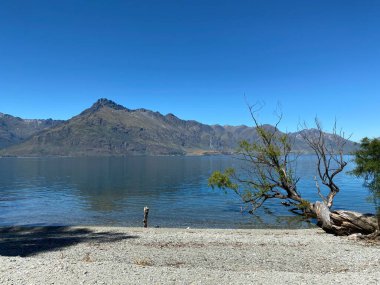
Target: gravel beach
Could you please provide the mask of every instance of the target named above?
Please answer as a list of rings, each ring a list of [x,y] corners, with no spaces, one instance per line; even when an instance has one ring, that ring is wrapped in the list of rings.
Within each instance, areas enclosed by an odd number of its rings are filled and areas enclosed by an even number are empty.
[[[0,284],[290,284],[380,284],[380,246],[352,240],[346,237],[337,237],[326,234],[319,229],[285,230],[258,230],[186,229],[87,227],[49,227],[13,228],[0,228]]]

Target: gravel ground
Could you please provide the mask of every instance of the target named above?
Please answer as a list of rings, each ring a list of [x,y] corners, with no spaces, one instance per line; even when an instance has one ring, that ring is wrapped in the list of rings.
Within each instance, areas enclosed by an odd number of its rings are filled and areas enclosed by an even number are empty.
[[[352,240],[346,237],[337,237],[326,234],[318,229],[288,230],[244,230],[127,228],[93,227],[80,228],[76,227],[41,227],[39,228],[0,228],[0,284],[289,284],[380,284],[380,246]]]

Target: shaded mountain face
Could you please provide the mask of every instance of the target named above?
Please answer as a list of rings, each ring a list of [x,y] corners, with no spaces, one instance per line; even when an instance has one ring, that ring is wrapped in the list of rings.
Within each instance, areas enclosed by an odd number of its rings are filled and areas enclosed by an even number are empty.
[[[214,153],[229,153],[235,151],[239,141],[244,140],[252,141],[257,139],[256,129],[245,126],[233,126],[207,125],[194,121],[181,120],[172,114],[164,115],[144,109],[131,110],[106,99],[100,99],[95,104],[78,115],[69,120],[38,133],[32,136],[26,141],[8,148],[1,151],[1,155],[31,156],[52,155],[63,156],[100,155],[176,155]],[[308,147],[294,134],[295,144],[300,150],[307,152]],[[268,125],[264,127],[270,129],[275,127]]]
[[[0,149],[16,144],[20,143],[24,141],[28,138],[37,133],[41,131],[55,126],[63,122],[64,121],[59,121],[50,119],[44,120],[28,120],[1,113],[0,114]]]

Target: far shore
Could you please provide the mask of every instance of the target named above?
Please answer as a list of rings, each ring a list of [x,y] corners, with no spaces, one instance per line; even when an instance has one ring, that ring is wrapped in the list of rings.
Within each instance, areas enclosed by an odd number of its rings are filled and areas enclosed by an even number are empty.
[[[369,244],[346,237],[338,237],[327,234],[319,229],[282,230],[266,229],[189,229],[167,228],[89,227],[4,227],[0,229],[0,284],[291,284],[380,284],[380,246],[376,244]]]
[[[100,158],[115,157],[119,158],[126,157],[186,157],[219,156],[230,156],[232,157],[238,154],[233,151],[219,151],[197,150],[193,150],[182,154],[142,154],[144,153],[136,154],[137,153],[131,154],[113,154],[103,153],[91,154],[93,153],[85,154],[61,155],[6,155],[8,154],[2,155],[0,153],[0,158],[95,158],[99,157]],[[307,152],[294,152],[294,154],[301,155],[310,155],[312,156],[316,154],[311,152]],[[344,155],[351,155],[351,153],[347,153]]]

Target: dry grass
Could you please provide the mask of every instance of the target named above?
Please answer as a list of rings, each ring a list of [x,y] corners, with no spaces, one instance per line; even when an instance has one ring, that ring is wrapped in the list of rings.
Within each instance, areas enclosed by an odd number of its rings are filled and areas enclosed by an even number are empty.
[[[85,257],[81,260],[83,261],[86,262],[90,263],[88,262],[93,262],[93,261],[90,256],[90,253],[86,253]]]
[[[145,267],[148,266],[152,266],[153,264],[151,260],[147,259],[136,259],[134,262],[134,264]]]
[[[175,262],[167,262],[166,265],[170,267],[174,267],[178,268],[182,266],[183,265],[185,265],[185,262],[177,261]]]

